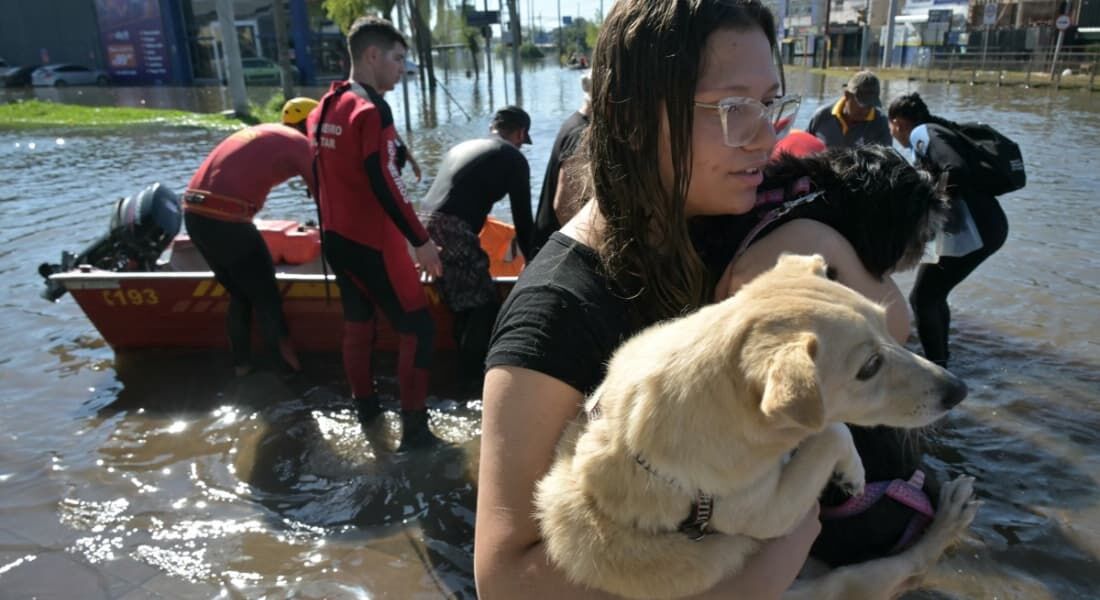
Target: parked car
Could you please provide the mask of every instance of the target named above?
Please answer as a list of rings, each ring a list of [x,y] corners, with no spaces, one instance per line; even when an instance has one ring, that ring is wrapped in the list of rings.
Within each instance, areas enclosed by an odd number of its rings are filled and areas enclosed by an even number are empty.
[[[0,87],[25,87],[31,85],[31,74],[38,68],[32,64],[27,66],[14,66],[0,67]]]
[[[59,63],[44,66],[39,68],[32,73],[32,85],[39,86],[93,85],[107,85],[109,76],[103,71],[69,63]]]
[[[419,66],[415,62],[410,59],[406,58],[405,61],[405,74],[419,74]]]
[[[258,57],[242,58],[242,65],[246,84],[262,84],[277,85],[281,83],[281,78],[279,66],[274,62],[266,58]],[[292,76],[296,84],[299,78],[298,69],[293,65],[291,65]]]

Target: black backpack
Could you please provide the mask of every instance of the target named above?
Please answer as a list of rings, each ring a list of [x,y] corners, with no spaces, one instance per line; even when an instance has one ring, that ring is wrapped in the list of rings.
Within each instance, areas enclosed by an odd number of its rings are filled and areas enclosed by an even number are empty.
[[[1021,189],[1026,186],[1026,176],[1024,162],[1018,145],[992,127],[981,123],[969,122],[967,123],[955,123],[952,130],[967,143],[968,151],[966,158],[970,169],[973,183],[995,196],[1001,195]]]

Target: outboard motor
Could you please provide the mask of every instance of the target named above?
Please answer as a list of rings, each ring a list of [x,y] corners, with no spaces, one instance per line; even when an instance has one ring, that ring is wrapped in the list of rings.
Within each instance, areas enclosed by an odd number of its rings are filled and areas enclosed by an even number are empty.
[[[95,241],[77,255],[63,250],[60,264],[41,263],[38,270],[45,279],[47,288],[41,296],[54,302],[66,292],[64,286],[50,280],[50,276],[56,273],[69,271],[80,265],[88,265],[100,269],[112,271],[153,271],[158,258],[179,231],[182,219],[179,197],[158,182],[151,185],[134,195],[120,199],[115,203],[108,233]]]

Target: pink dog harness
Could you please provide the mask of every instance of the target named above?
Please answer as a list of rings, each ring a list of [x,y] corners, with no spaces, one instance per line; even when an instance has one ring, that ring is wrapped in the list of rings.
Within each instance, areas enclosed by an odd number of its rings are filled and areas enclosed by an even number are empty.
[[[922,533],[935,515],[930,499],[922,490],[926,475],[918,468],[907,482],[898,478],[891,481],[880,481],[867,484],[862,495],[849,498],[846,502],[838,506],[821,508],[820,515],[822,519],[835,520],[859,515],[881,500],[885,496],[910,508],[916,512],[908,524],[901,537],[888,554],[893,554],[908,548]]]

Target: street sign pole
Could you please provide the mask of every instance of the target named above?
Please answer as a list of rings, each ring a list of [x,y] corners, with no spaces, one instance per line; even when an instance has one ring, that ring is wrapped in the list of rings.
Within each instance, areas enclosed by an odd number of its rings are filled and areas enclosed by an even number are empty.
[[[861,38],[860,59],[859,66],[861,70],[865,69],[867,60],[870,42],[870,15],[871,5],[870,0],[867,0],[865,4],[861,34]]]
[[[985,29],[983,36],[983,47],[981,63],[981,69],[984,70],[986,61],[989,39],[992,27],[997,21],[997,3],[987,3],[984,7],[983,22]]]
[[[881,66],[884,68],[890,68],[892,64],[894,37],[895,20],[898,0],[889,0],[883,54]]]
[[[559,54],[558,61],[560,66],[564,53],[564,36],[561,11],[561,0],[558,0],[557,5],[557,22],[558,28]]]
[[[1054,80],[1056,74],[1060,51],[1063,43],[1065,31],[1071,23],[1070,16],[1063,14],[1058,17],[1056,21],[1056,26],[1059,32],[1053,57],[1051,69],[1051,80]]]

